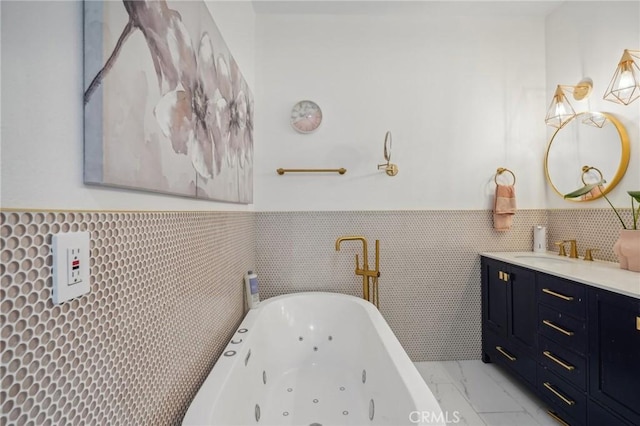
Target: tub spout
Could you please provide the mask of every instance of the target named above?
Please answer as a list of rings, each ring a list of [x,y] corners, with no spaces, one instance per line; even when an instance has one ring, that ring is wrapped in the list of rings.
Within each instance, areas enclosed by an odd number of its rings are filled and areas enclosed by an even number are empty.
[[[363,251],[364,265],[364,269],[368,269],[368,251],[367,247],[368,243],[365,237],[359,236],[345,236],[343,237],[339,237],[336,241],[335,245],[336,251],[340,251],[340,245],[342,241],[362,241]],[[359,266],[360,265],[356,265],[358,270]]]

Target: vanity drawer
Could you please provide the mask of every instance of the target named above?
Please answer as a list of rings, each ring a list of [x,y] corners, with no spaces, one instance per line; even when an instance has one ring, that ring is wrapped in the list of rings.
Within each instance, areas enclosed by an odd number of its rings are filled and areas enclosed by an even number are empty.
[[[584,285],[573,283],[563,279],[544,274],[539,274],[537,278],[537,282],[539,302],[554,308],[560,311],[574,316],[581,319],[586,317],[586,289]]]
[[[538,330],[540,334],[560,344],[566,348],[573,350],[581,354],[585,354],[587,345],[586,332],[586,325],[584,320],[580,320],[550,308],[543,305],[538,305]]]
[[[586,381],[587,377],[586,373],[587,367],[586,358],[548,339],[543,336],[539,336],[538,343],[539,355],[538,359],[541,364],[549,370],[555,373],[583,391],[586,391]]]
[[[587,398],[585,394],[561,379],[557,376],[540,365],[537,372],[537,387],[544,400],[549,404],[552,410],[557,412],[561,418],[565,419],[568,423],[572,424],[572,419],[577,424],[582,425],[586,424],[587,404]]]
[[[532,385],[535,385],[536,363],[535,359],[524,352],[519,346],[515,346],[507,340],[500,337],[492,333],[487,333],[485,340],[485,350],[489,355],[491,361],[504,366],[516,373]]]

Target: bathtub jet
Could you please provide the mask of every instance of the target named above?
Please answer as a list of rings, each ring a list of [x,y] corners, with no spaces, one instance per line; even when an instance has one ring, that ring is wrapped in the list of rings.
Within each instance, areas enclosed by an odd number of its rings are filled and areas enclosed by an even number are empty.
[[[193,400],[183,420],[183,425],[415,425],[445,425],[445,417],[436,400],[384,319],[374,305],[360,298],[334,293],[313,292],[292,294],[271,298],[249,312]],[[429,417],[415,413],[433,413]]]

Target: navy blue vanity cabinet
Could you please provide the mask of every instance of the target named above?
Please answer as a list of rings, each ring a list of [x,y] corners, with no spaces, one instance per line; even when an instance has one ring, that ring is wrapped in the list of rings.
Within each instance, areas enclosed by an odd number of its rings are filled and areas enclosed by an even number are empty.
[[[531,384],[535,384],[536,361],[534,353],[536,345],[536,296],[535,272],[491,259],[482,258],[482,276],[483,290],[482,294],[483,312],[483,361],[488,362],[495,362],[505,366]]]
[[[612,292],[483,256],[481,260],[482,298],[482,361],[499,364],[525,385],[546,403],[550,416],[563,423],[575,426],[640,426],[640,299]]]
[[[589,288],[589,356],[589,393],[593,399],[627,419],[631,424],[640,425],[640,300],[630,297],[595,288]]]

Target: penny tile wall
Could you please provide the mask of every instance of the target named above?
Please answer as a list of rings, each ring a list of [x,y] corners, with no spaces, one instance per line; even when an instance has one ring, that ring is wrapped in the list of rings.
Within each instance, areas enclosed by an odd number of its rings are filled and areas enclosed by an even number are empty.
[[[621,227],[611,209],[585,210],[518,210],[510,232],[493,231],[491,211],[233,212],[0,212],[0,350],[0,425],[82,424],[149,425],[179,424],[191,400],[243,316],[242,278],[247,269],[258,270],[262,298],[298,291],[333,291],[360,296],[362,282],[354,274],[355,254],[361,252],[358,243],[345,242],[337,253],[334,240],[341,235],[361,234],[369,238],[369,264],[373,265],[374,239],[381,239],[380,309],[413,361],[480,358],[480,295],[479,252],[531,250],[533,225],[548,225],[549,249],[555,240],[577,238],[581,255],[586,247],[600,248],[596,258],[616,261],[611,248]],[[51,234],[87,230],[91,235],[91,294],[60,305],[51,304]],[[622,210],[624,220],[630,221],[630,209]]]
[[[179,424],[191,400],[244,315],[242,284],[244,273],[255,266],[255,215],[250,212],[148,212],[141,213],[97,212],[4,212],[0,214],[1,297],[0,310],[2,359],[0,400],[2,425],[85,425],[98,424],[121,425],[156,425]],[[91,237],[91,290],[89,294],[55,306],[51,298],[52,279],[50,246],[52,233],[89,230]]]
[[[335,249],[335,240],[342,235],[363,235],[369,240],[369,265],[374,266],[374,241],[380,239],[380,310],[413,361],[468,359],[478,359],[480,355],[480,252],[532,250],[533,225],[546,225],[546,210],[521,210],[515,215],[512,230],[498,233],[492,226],[491,211],[457,211],[261,212],[257,214],[257,267],[261,282],[261,297],[268,297],[296,291],[330,291],[362,296],[362,279],[354,274],[356,253],[363,252],[359,242],[343,242],[339,253]]]
[[[413,361],[479,359],[481,350],[480,251],[531,251],[534,225],[547,225],[549,250],[558,250],[552,243],[560,239],[577,238],[581,256],[586,247],[601,248],[594,258],[616,262],[612,248],[621,226],[611,209],[596,209],[582,210],[569,209],[565,210],[520,210],[515,215],[512,229],[506,232],[495,232],[492,227],[491,211],[380,211],[318,212],[257,212],[257,266],[261,282],[262,298],[298,291],[330,291],[362,296],[362,279],[354,274],[356,253],[362,252],[360,242],[343,242],[339,253],[335,249],[335,240],[342,235],[363,235],[369,240],[369,266],[374,265],[374,241],[380,239],[380,298],[381,312]],[[628,224],[631,216],[630,209],[620,209]]]

